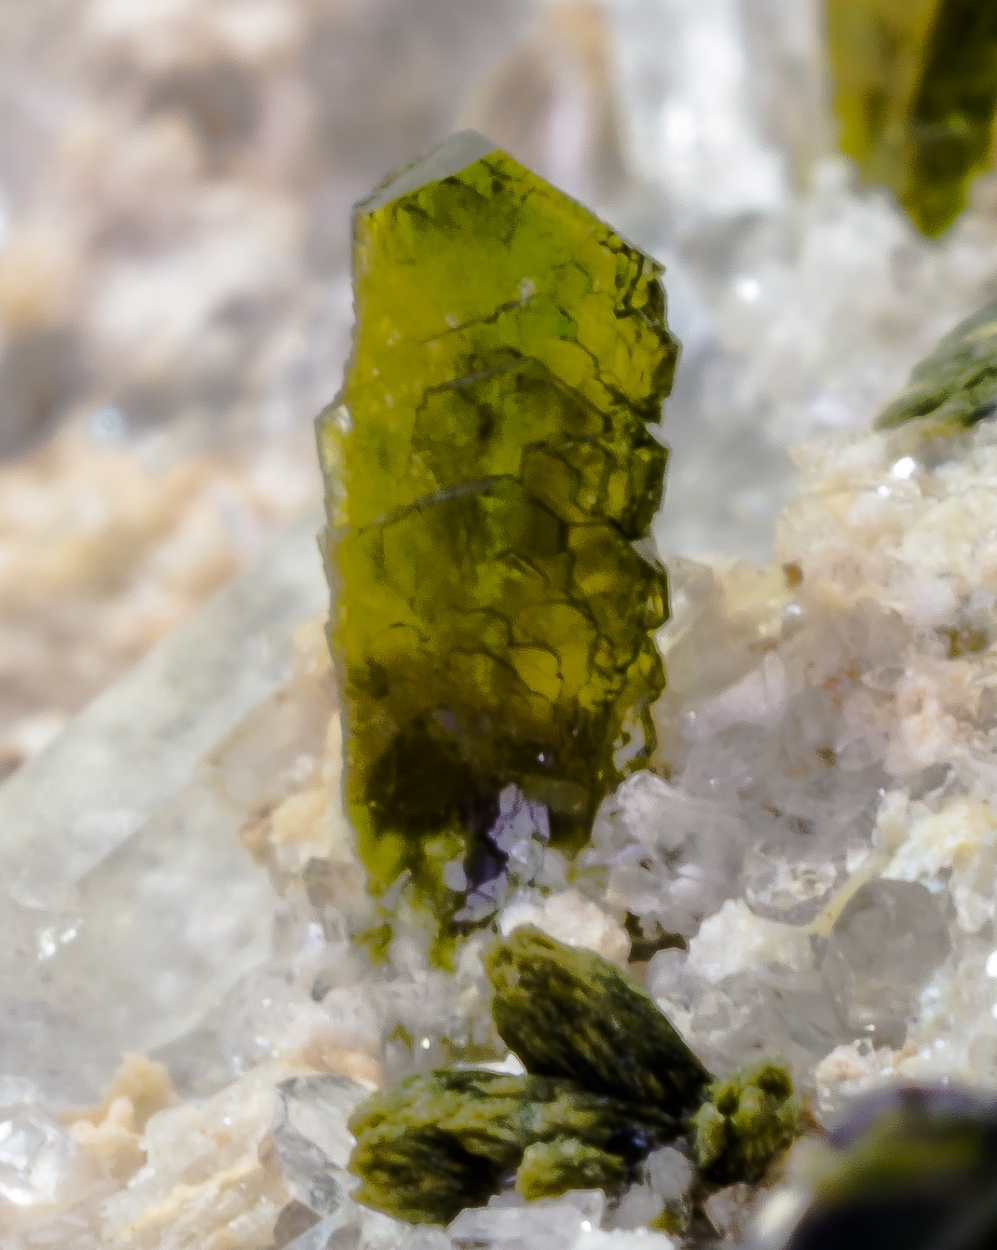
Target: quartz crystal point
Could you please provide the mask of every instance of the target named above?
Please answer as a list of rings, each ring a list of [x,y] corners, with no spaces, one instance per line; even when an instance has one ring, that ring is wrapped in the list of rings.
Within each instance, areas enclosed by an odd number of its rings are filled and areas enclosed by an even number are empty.
[[[865,178],[890,188],[920,231],[931,237],[944,231],[965,207],[969,180],[991,162],[997,104],[997,7],[992,0],[827,0],[827,28],[842,152],[856,160]]]
[[[878,428],[891,428],[919,418],[930,418],[938,427],[956,430],[970,427],[997,412],[997,301],[993,301],[965,320],[941,340],[933,352],[915,367],[904,390],[881,411],[875,423]]]
[[[333,601],[329,634],[346,716],[345,798],[375,895],[403,878],[443,925],[462,906],[454,871],[473,889],[496,862],[488,840],[506,786],[548,809],[552,841],[570,850],[584,842],[599,800],[654,743],[648,708],[663,686],[664,673],[651,633],[666,620],[666,575],[635,550],[660,502],[667,453],[651,431],[672,379],[678,349],[666,326],[660,267],[579,206],[473,132],[465,131],[389,181],[357,208],[354,221],[355,338],[343,391],[319,418],[318,436],[327,490],[326,556]]]

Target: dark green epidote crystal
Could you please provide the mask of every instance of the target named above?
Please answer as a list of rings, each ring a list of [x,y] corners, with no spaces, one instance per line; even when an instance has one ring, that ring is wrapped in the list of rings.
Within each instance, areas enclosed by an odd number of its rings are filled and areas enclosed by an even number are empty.
[[[788,1073],[777,1064],[763,1064],[717,1084],[656,1005],[609,962],[592,953],[564,946],[529,927],[492,946],[485,963],[494,991],[491,1010],[498,1032],[527,1068],[525,1077],[474,1071],[438,1071],[411,1077],[376,1093],[356,1111],[350,1125],[357,1139],[350,1167],[363,1180],[358,1200],[415,1223],[446,1223],[465,1207],[479,1205],[512,1183],[525,1198],[553,1197],[573,1189],[600,1188],[611,1194],[621,1190],[650,1150],[688,1135],[706,1187],[756,1179],[799,1131],[799,1114]]]
[[[880,412],[875,423],[877,428],[892,428],[920,418],[930,418],[934,427],[955,431],[969,427],[997,413],[997,301],[993,301],[965,320],[941,340],[933,352],[915,367],[904,390]]]
[[[992,1250],[997,1244],[997,1105],[992,1097],[954,1088],[901,1088],[867,1098],[852,1109],[847,1122],[834,1132],[821,1160],[810,1161],[812,1203],[782,1245],[782,1250],[836,1250],[844,1245],[853,1250]]]
[[[667,453],[651,430],[671,383],[678,349],[666,327],[660,267],[575,203],[473,133],[465,131],[390,181],[357,208],[354,221],[355,340],[343,391],[319,419],[318,436],[327,489],[327,564],[333,595],[329,637],[345,710],[345,799],[375,895],[409,873],[414,895],[444,926],[464,900],[445,880],[445,865],[464,859],[472,885],[503,789],[511,787],[548,810],[551,838],[569,850],[583,844],[602,796],[654,746],[648,707],[663,687],[664,673],[651,633],[667,619],[665,575],[635,551],[660,501]]]
[[[661,1115],[664,1128],[677,1132],[684,1114],[698,1105],[711,1076],[655,1003],[611,963],[591,951],[564,946],[532,927],[522,927],[491,949],[485,966],[493,987],[492,1014],[499,1035],[531,1072],[570,1079],[585,1087],[638,1105],[649,1123]]]

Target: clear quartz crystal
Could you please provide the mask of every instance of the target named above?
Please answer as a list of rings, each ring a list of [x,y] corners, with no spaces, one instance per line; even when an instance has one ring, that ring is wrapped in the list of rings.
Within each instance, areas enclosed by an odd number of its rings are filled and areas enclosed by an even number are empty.
[[[922,987],[948,954],[951,946],[944,900],[917,883],[885,880],[866,885],[856,892],[840,914],[830,935],[821,970],[827,991],[847,1026],[857,1033],[894,1046],[902,1044],[907,1023]]]
[[[344,1076],[316,1075],[289,1079],[278,1086],[271,1132],[285,1181],[294,1197],[322,1216],[333,1216],[344,1204],[358,1182],[346,1169],[353,1146],[353,1138],[347,1127],[348,1116],[369,1091]]]
[[[65,1189],[80,1169],[79,1149],[70,1135],[52,1118],[36,1107],[27,1104],[0,1109],[0,1197],[21,1208],[49,1205],[65,1197]]]
[[[486,1207],[465,1210],[450,1224],[448,1231],[451,1242],[458,1250],[477,1250],[486,1245],[497,1250],[520,1250],[525,1246],[542,1245],[545,1250],[572,1250],[581,1235],[601,1226],[606,1203],[605,1195],[598,1191],[579,1191],[560,1198],[527,1203],[514,1194],[504,1195],[492,1199]]]
[[[792,924],[806,923],[814,919],[842,876],[839,865],[820,857],[800,856],[795,857],[779,844],[762,843],[748,848],[743,869],[746,901],[756,914]]]
[[[318,698],[290,699],[294,629],[323,610],[324,584],[314,541],[315,518],[296,528],[81,714],[65,735],[0,787],[0,966],[0,1071],[34,1078],[48,1095],[67,1102],[96,1098],[127,1048],[154,1048],[191,1029],[240,975],[267,957],[276,898],[264,871],[252,862],[238,838],[241,823],[253,808],[279,797],[301,755],[317,751],[329,712]]]

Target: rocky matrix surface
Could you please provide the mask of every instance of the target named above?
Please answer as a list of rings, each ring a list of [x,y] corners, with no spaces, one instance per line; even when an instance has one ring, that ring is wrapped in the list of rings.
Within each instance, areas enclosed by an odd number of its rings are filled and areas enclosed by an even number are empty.
[[[510,867],[495,898],[495,925],[504,933],[525,922],[628,965],[712,1070],[725,1073],[763,1048],[784,1055],[822,1116],[889,1075],[997,1082],[995,875],[997,868],[996,674],[991,643],[997,579],[994,534],[997,433],[987,421],[942,443],[866,427],[940,335],[986,300],[997,268],[993,178],[978,181],[969,210],[937,244],[922,243],[883,194],[857,191],[848,166],[809,148],[821,97],[808,6],[699,0],[667,10],[635,0],[611,13],[634,149],[633,233],[665,259],[672,323],[686,350],[669,410],[674,472],[656,534],[670,571],[673,617],[660,639],[671,681],[659,706],[657,769],[629,780],[599,810],[591,847],[571,865],[518,810],[509,810]],[[455,1062],[511,1063],[491,1028],[479,941],[468,942],[452,975],[430,968],[420,928],[400,925],[387,964],[375,965],[351,939],[374,919],[340,801],[341,727],[320,622],[323,585],[310,533],[252,573],[263,601],[239,593],[216,604],[199,638],[169,639],[133,686],[109,689],[99,717],[70,726],[62,750],[118,739],[86,759],[95,778],[114,776],[124,802],[65,814],[66,755],[41,755],[0,793],[4,821],[0,961],[0,1247],[238,1250],[482,1246],[670,1250],[672,1236],[643,1229],[692,1182],[687,1158],[666,1147],[613,1210],[593,1192],[530,1206],[507,1196],[440,1229],[414,1229],[358,1205],[348,1195],[346,1119],[362,1096],[391,1079]],[[218,693],[191,662],[207,638],[254,683]],[[749,1194],[734,1189],[708,1209],[715,1240],[742,1236]],[[792,488],[782,447],[824,427],[798,455],[799,489]],[[143,720],[170,693],[188,715]],[[121,766],[129,742],[149,771]],[[769,560],[773,513],[786,497]]]
[[[763,1050],[785,1057],[822,1116],[887,1076],[997,1081],[994,907],[997,837],[991,626],[997,578],[992,532],[997,430],[986,421],[943,441],[926,441],[912,428],[839,437],[801,452],[803,488],[780,519],[775,563],[672,561],[674,617],[660,638],[673,681],[657,707],[660,770],[633,776],[600,809],[591,846],[572,865],[524,820],[496,901],[495,925],[503,933],[525,923],[629,966],[713,1072],[726,1073]],[[396,1077],[455,1062],[510,1064],[489,1020],[482,933],[464,945],[453,975],[431,968],[423,926],[399,924],[387,964],[376,964],[350,938],[370,924],[373,908],[341,809],[339,724],[319,622],[297,631],[295,673],[189,779],[179,811],[221,799],[229,812],[227,860],[207,868],[207,843],[186,842],[181,818],[175,860],[150,862],[153,836],[118,847],[38,929],[38,910],[19,912],[26,963],[5,972],[5,993],[36,997],[38,980],[87,977],[82,1003],[58,998],[32,1034],[6,1036],[1,1182],[6,1226],[1,1246],[261,1246],[291,1244],[290,1232],[311,1224],[300,1249],[347,1236],[365,1245],[623,1244],[689,1185],[692,1171],[682,1153],[666,1148],[613,1210],[595,1193],[529,1206],[509,1196],[461,1216],[446,1230],[414,1230],[352,1202],[345,1120],[366,1091]],[[107,938],[151,925],[157,899],[165,918],[218,958],[213,999],[199,998],[197,962],[184,998],[176,955],[164,938],[136,964],[138,949]],[[87,1111],[65,1109],[105,1082],[115,1059],[100,1039],[143,982],[151,999],[129,1031],[150,1057],[131,1055]],[[709,1208],[718,1236],[742,1227],[746,1191],[725,1192]],[[111,993],[98,1028],[67,1030],[58,1013],[92,1014],[98,993]],[[212,897],[211,871],[228,873],[223,897]],[[238,839],[231,817],[252,806]],[[245,933],[221,939],[239,913]]]

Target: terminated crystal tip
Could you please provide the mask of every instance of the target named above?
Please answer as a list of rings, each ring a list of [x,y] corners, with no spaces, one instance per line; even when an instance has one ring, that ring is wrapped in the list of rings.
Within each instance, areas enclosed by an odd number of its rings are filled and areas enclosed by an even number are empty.
[[[666,576],[634,551],[660,502],[667,452],[651,431],[674,374],[678,346],[667,330],[660,267],[580,206],[471,131],[465,131],[387,182],[356,209],[354,227],[355,338],[343,391],[319,418],[318,437],[328,490],[327,566],[334,598],[329,633],[346,716],[346,802],[375,894],[401,879],[445,927],[464,903],[452,865],[461,863],[470,889],[503,858],[487,839],[499,816],[499,796],[510,787],[548,813],[551,840],[569,849],[585,842],[599,800],[654,744],[648,707],[662,689],[665,675],[651,635],[667,618]]]

